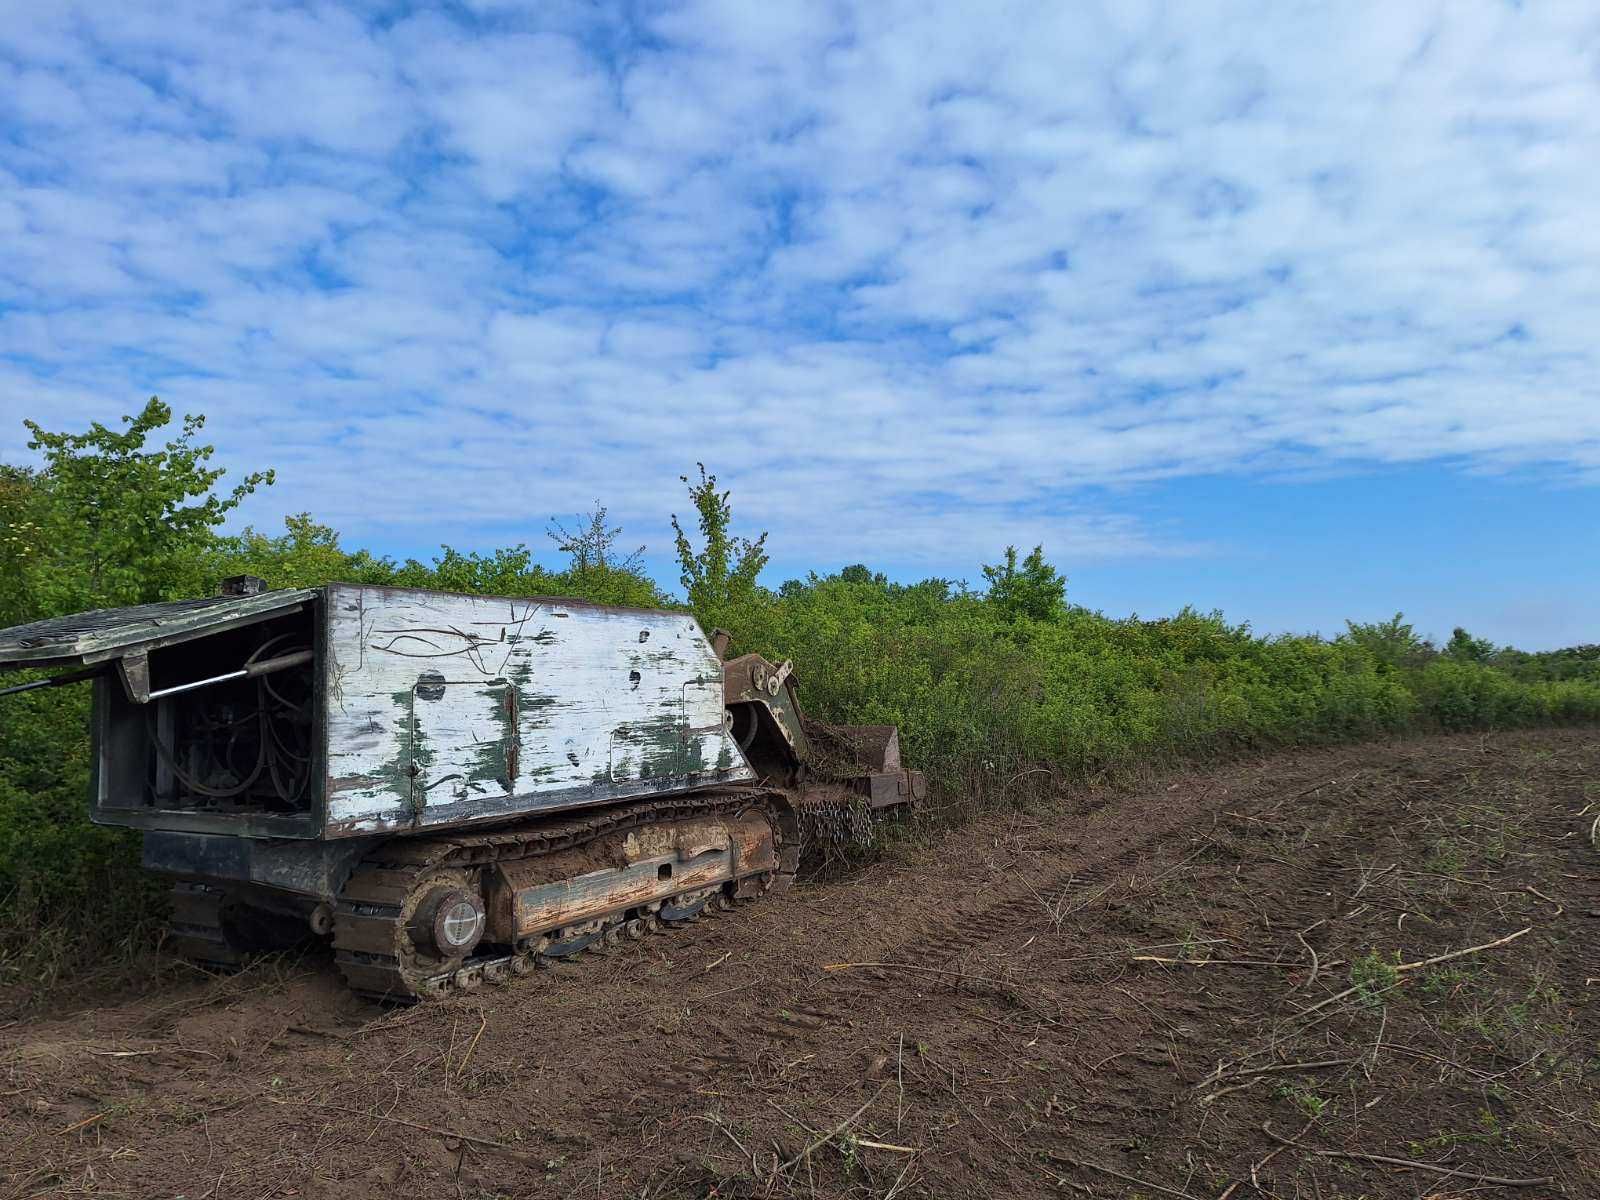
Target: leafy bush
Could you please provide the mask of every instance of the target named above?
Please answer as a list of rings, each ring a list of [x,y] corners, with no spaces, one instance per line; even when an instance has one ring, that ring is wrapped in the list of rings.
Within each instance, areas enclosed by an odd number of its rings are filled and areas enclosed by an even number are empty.
[[[1037,548],[1022,559],[1008,546],[1000,565],[983,567],[985,594],[939,579],[900,585],[860,564],[766,590],[755,582],[766,560],[765,537],[734,537],[730,496],[703,467],[688,484],[699,542],[673,517],[681,581],[700,623],[729,629],[736,649],[793,661],[808,711],[826,720],[899,725],[904,758],[926,770],[945,812],[1020,797],[1062,778],[1087,778],[1150,763],[1211,760],[1248,751],[1440,730],[1450,732],[1552,723],[1600,723],[1600,647],[1534,655],[1492,646],[1460,629],[1441,653],[1402,619],[1349,627],[1338,639],[1257,636],[1247,626],[1189,609],[1159,620],[1116,619],[1066,603],[1066,581]],[[145,445],[172,417],[154,400],[118,434],[97,425],[84,435],[51,434],[31,425],[43,469],[0,467],[0,625],[88,607],[207,594],[228,574],[255,573],[276,586],[311,586],[335,580],[493,594],[572,596],[609,604],[674,605],[640,569],[638,553],[623,555],[599,505],[585,526],[547,531],[569,564],[556,572],[536,564],[526,544],[478,554],[446,547],[428,564],[342,548],[336,532],[304,514],[288,518],[283,534],[221,534],[217,527],[245,493],[272,480],[260,471],[220,499],[197,417],[160,450]],[[136,837],[87,823],[87,697],[81,688],[9,696],[0,712],[0,971],[37,980],[140,938],[161,912],[162,891],[138,871]]]

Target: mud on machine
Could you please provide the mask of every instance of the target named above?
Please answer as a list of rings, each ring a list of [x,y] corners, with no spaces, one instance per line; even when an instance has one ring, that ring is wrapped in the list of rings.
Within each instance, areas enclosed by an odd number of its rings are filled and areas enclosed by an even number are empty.
[[[925,790],[920,772],[902,769],[894,726],[830,726],[803,717],[792,667],[750,654],[724,662],[726,635],[706,636],[690,615],[550,598],[487,597],[347,584],[271,591],[257,578],[235,577],[214,597],[89,612],[0,630],[0,668],[71,668],[4,692],[89,681],[93,686],[91,819],[144,831],[143,865],[175,878],[169,948],[203,964],[236,965],[250,952],[324,936],[351,988],[375,998],[411,1000],[524,974],[546,961],[678,923],[788,887],[805,848],[859,835],[876,814],[916,805]]]

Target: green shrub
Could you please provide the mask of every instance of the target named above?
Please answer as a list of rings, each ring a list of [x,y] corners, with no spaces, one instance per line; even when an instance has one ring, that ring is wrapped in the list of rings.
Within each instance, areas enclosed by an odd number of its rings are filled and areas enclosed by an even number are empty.
[[[1440,730],[1452,732],[1544,724],[1600,723],[1600,646],[1535,655],[1494,647],[1459,630],[1444,654],[1418,637],[1401,615],[1379,625],[1350,624],[1338,639],[1257,636],[1248,626],[1189,609],[1159,620],[1115,619],[1067,603],[1067,583],[1039,549],[983,568],[988,595],[939,579],[903,586],[859,565],[766,590],[754,583],[765,559],[765,537],[735,538],[729,496],[703,469],[687,482],[697,521],[673,524],[683,586],[702,625],[729,628],[736,649],[793,661],[807,711],[827,721],[899,725],[904,759],[927,771],[941,812],[1024,798],[1055,780],[1090,778],[1147,764],[1213,760],[1250,751]],[[674,604],[639,568],[639,554],[617,555],[603,507],[579,528],[548,531],[569,562],[560,572],[544,569],[524,544],[483,554],[445,548],[430,564],[344,550],[335,531],[304,515],[288,518],[284,533],[221,535],[215,527],[245,493],[272,480],[262,471],[220,500],[195,418],[162,450],[146,450],[145,441],[171,418],[154,400],[120,435],[96,426],[86,435],[33,434],[47,461],[42,470],[0,466],[0,625],[83,608],[206,593],[227,574],[256,573],[275,586],[310,586],[336,580],[497,594],[575,596],[603,603],[657,606]],[[0,972],[38,978],[139,936],[161,909],[161,891],[137,872],[137,836],[87,823],[86,691],[63,688],[0,700]]]

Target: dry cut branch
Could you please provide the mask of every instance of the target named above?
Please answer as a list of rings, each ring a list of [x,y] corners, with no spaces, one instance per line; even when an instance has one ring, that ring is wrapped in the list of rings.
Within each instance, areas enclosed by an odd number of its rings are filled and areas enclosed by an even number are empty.
[[[1500,1186],[1517,1187],[1546,1185],[1553,1182],[1553,1176],[1517,1178],[1483,1174],[1421,1161],[1379,1154],[1314,1148],[1276,1133],[1267,1122],[1262,1125],[1263,1132],[1276,1141],[1319,1157],[1364,1161],[1424,1171],[1459,1179]]]
[[[787,1171],[806,1159],[817,1149],[825,1143],[839,1136],[859,1119],[881,1095],[888,1084],[884,1084],[864,1103],[847,1118],[832,1130],[817,1137],[799,1153],[782,1165],[780,1171]]]
[[[1531,925],[1495,941],[1407,963],[1397,964],[1393,969],[1399,973],[1409,972],[1503,946],[1522,937],[1533,930]],[[1299,1012],[1299,1016],[1308,1015],[1360,991],[1360,985],[1343,990]]]

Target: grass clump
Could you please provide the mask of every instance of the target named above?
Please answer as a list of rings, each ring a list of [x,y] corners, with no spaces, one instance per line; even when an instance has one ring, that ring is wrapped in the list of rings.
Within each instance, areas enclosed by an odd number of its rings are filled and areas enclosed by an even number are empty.
[[[1314,1120],[1319,1118],[1327,1111],[1331,1104],[1329,1099],[1317,1094],[1304,1082],[1279,1084],[1274,1091],[1275,1098],[1291,1103],[1305,1118]]]
[[[1369,1007],[1380,1007],[1386,995],[1399,985],[1400,974],[1396,967],[1400,959],[1397,952],[1387,959],[1376,951],[1370,951],[1351,962],[1350,969],[1351,985],[1356,988],[1358,998]]]

